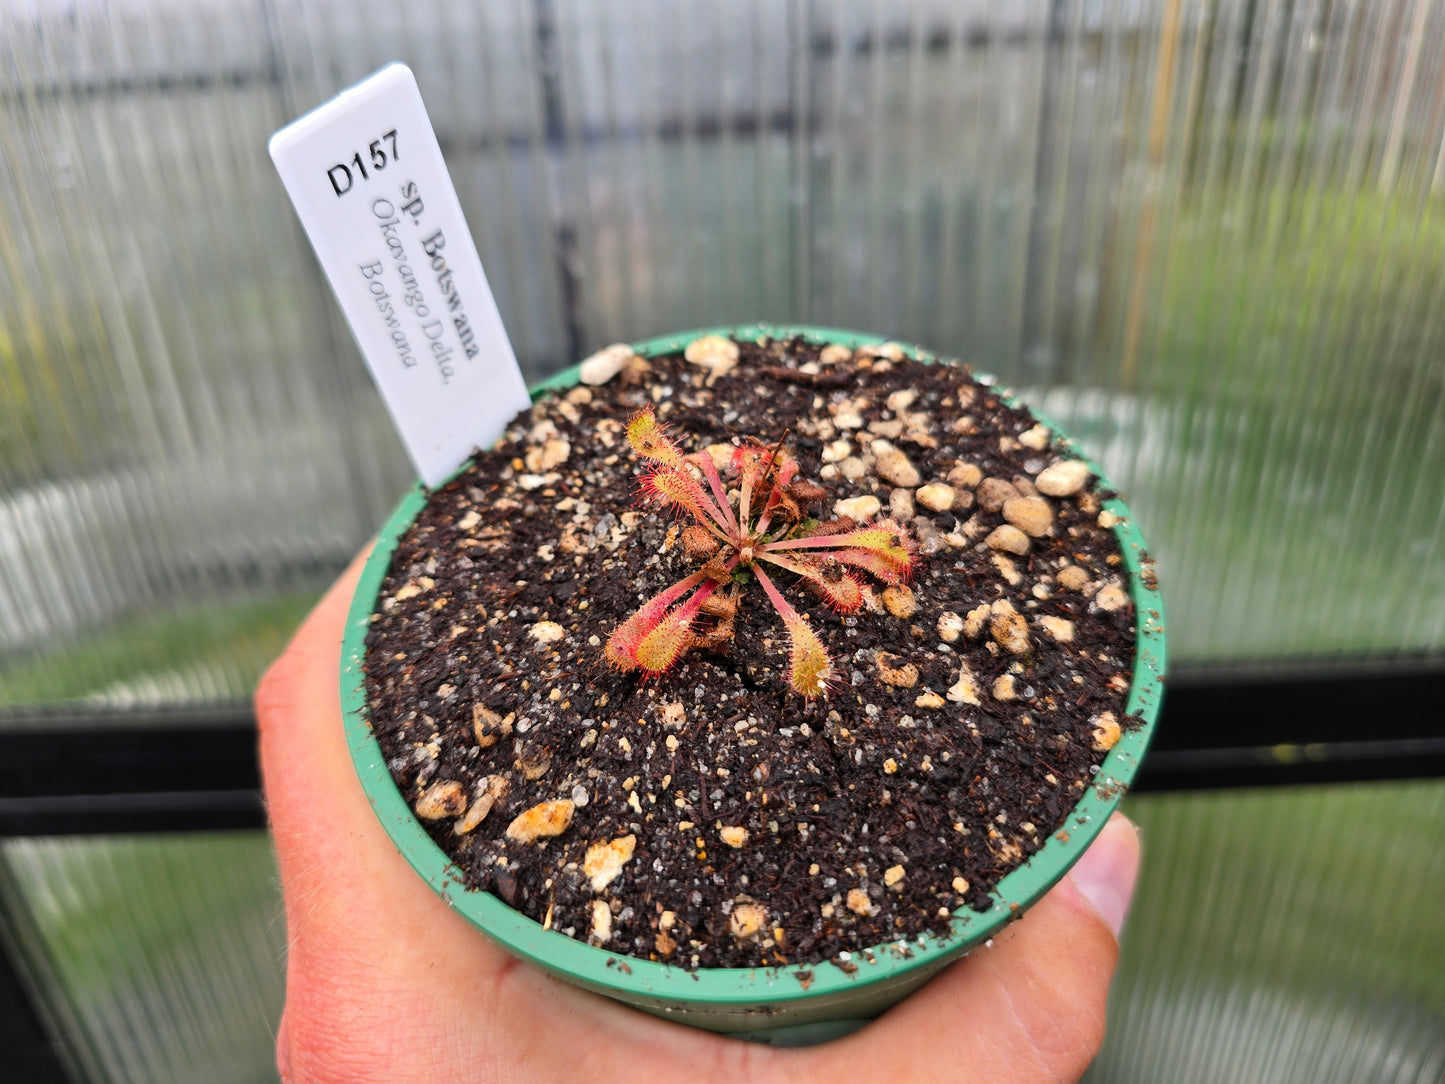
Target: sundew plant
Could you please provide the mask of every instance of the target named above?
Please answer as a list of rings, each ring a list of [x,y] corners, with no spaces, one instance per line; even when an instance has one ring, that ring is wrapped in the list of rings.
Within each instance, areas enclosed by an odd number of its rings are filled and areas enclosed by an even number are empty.
[[[869,602],[872,590],[864,574],[890,585],[905,582],[914,570],[913,543],[904,528],[889,519],[860,523],[845,518],[822,524],[806,515],[807,507],[825,498],[824,489],[798,477],[799,465],[783,448],[746,440],[733,449],[727,483],[707,451],[688,455],[669,437],[650,406],[634,414],[626,427],[630,447],[648,466],[641,480],[644,499],[657,506],[671,508],[692,521],[680,534],[684,552],[701,567],[649,599],[614,631],[604,647],[606,658],[622,671],[641,670],[645,676],[663,675],[693,648],[720,646],[733,636],[735,616],[750,572],[780,617],[790,638],[788,684],[793,691],[809,699],[826,694],[836,670],[817,634],[784,596],[763,566],[793,574],[839,613],[855,613]]]

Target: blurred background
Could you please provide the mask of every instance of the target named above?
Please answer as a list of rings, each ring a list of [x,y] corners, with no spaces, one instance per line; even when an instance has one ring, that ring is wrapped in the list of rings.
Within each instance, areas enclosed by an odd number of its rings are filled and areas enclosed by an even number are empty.
[[[405,457],[265,152],[270,133],[390,60],[413,67],[521,363],[537,379],[608,343],[704,325],[769,320],[864,328],[958,357],[1018,388],[1076,436],[1132,504],[1158,560],[1174,667],[1158,748],[1127,808],[1143,826],[1147,860],[1095,1081],[1445,1081],[1445,312],[1445,1],[1432,0],[1061,0],[1000,6],[976,0],[488,0],[369,5],[330,0],[0,0],[0,948],[0,1026],[22,1072],[92,1081],[268,1081],[283,987],[284,926],[256,789],[248,695],[266,661],[412,480]]]

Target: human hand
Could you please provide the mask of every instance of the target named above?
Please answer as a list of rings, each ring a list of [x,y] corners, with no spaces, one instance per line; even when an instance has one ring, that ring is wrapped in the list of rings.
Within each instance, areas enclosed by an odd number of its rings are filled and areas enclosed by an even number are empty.
[[[874,1022],[850,1036],[813,1048],[781,1049],[718,1036],[655,1018],[558,981],[508,955],[454,913],[405,863],[373,814],[355,775],[341,725],[338,671],[345,615],[365,554],[331,588],[262,681],[256,696],[264,780],[285,903],[288,943],[286,1003],[277,1039],[277,1063],[284,1082],[417,1082],[651,1080],[1072,1080],[1081,1075],[1102,1043],[1106,997],[1119,952],[1116,937],[1132,893],[1140,855],[1137,834],[1129,821],[1116,814],[1072,873],[988,947],[975,950]]]

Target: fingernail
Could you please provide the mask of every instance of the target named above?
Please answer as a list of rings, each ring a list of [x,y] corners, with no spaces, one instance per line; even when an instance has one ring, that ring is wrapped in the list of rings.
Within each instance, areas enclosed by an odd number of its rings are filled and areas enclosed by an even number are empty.
[[[1139,864],[1139,845],[1137,831],[1131,822],[1120,814],[1115,814],[1097,838],[1070,872],[1069,877],[1078,891],[1097,911],[1117,937],[1123,925],[1135,887]]]

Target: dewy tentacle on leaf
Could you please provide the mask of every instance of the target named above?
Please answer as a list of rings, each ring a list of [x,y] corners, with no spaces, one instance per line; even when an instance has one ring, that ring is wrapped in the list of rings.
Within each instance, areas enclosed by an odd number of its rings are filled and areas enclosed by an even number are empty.
[[[864,570],[888,585],[905,581],[913,571],[913,542],[902,526],[888,520],[841,532],[811,535],[802,508],[825,499],[826,490],[797,478],[800,467],[779,440],[772,446],[749,440],[735,449],[730,465],[738,484],[737,508],[708,452],[686,456],[647,406],[632,416],[627,425],[628,444],[648,466],[641,479],[642,492],[651,502],[676,509],[695,521],[684,534],[684,553],[707,564],[650,599],[610,635],[603,653],[614,666],[652,676],[665,672],[694,647],[717,647],[731,638],[738,590],[717,594],[739,568],[751,571],[782,620],[790,638],[788,686],[807,699],[824,695],[836,673],[821,639],[760,566],[763,561],[797,576],[838,612],[854,613],[864,605],[865,587],[857,574],[843,566]],[[693,472],[694,464],[706,482],[706,489]],[[699,631],[698,622],[715,621]]]

